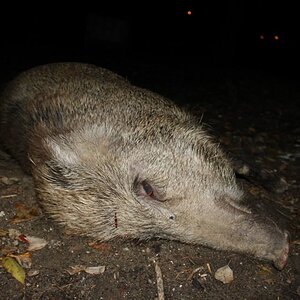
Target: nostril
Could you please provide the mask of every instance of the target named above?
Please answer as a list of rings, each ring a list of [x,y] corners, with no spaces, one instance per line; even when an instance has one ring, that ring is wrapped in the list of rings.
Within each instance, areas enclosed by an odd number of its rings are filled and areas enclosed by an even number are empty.
[[[175,220],[175,215],[173,214],[169,216],[170,221],[171,220]]]

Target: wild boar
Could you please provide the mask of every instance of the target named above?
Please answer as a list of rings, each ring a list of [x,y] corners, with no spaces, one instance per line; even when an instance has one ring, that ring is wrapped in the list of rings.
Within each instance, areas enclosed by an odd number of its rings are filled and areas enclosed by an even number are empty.
[[[148,90],[131,85],[128,81],[108,70],[87,64],[75,63],[56,63],[37,67],[22,73],[8,84],[1,97],[1,139],[4,146],[20,163],[26,171],[32,173],[38,197],[42,206],[47,213],[74,233],[85,235],[104,241],[119,237],[128,237],[142,239],[157,237],[252,254],[258,258],[272,261],[279,270],[286,265],[289,248],[287,233],[281,230],[272,222],[261,218],[245,206],[243,192],[237,183],[231,162],[203,126],[197,119],[165,98]]]

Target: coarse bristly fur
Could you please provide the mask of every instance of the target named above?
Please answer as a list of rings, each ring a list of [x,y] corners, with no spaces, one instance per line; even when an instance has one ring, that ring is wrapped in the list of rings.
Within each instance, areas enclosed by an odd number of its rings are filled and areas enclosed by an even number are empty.
[[[144,239],[155,237],[179,240],[183,242],[203,244],[211,247],[249,253],[259,258],[272,260],[277,268],[282,269],[286,262],[288,254],[287,234],[279,229],[271,222],[263,221],[242,204],[243,194],[237,183],[229,160],[199,122],[195,118],[160,95],[132,85],[122,77],[102,68],[87,64],[75,63],[56,63],[37,67],[22,73],[8,84],[1,97],[1,139],[4,146],[20,163],[26,171],[32,173],[38,197],[44,209],[48,214],[75,233],[87,235],[103,241],[122,236]]]

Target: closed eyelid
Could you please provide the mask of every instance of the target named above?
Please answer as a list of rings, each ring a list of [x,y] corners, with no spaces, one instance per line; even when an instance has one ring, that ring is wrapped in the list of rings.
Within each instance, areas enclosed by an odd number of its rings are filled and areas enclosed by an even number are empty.
[[[136,176],[133,183],[133,188],[135,193],[140,196],[150,197],[151,198],[154,200],[158,201],[163,202],[166,200],[163,196],[164,194],[158,189],[156,184],[152,181],[148,179],[141,179],[141,177],[140,176]]]

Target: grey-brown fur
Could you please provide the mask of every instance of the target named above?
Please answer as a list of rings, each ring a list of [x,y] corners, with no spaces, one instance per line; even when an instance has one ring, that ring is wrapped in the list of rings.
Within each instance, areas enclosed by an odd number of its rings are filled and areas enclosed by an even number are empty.
[[[6,87],[1,100],[1,139],[9,152],[13,154],[27,172],[32,172],[39,199],[46,212],[74,233],[88,235],[100,240],[108,240],[119,236],[145,239],[155,237],[174,239],[184,242],[202,244],[216,248],[249,253],[259,258],[272,260],[280,270],[285,265],[288,253],[287,236],[272,223],[263,222],[242,204],[243,194],[238,186],[230,163],[220,148],[194,118],[160,95],[132,85],[123,78],[107,70],[86,64],[62,63],[37,67],[21,74]]]

